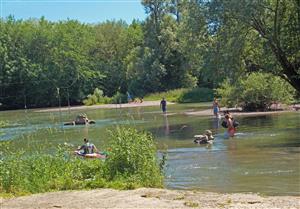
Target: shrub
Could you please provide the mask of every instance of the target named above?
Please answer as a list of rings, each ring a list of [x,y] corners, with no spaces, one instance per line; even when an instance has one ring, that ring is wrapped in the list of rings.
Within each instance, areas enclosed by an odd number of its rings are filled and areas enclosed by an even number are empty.
[[[174,90],[170,90],[165,92],[161,92],[153,93],[149,94],[144,97],[144,100],[148,101],[155,100],[160,100],[164,97],[167,101],[173,102],[177,102],[179,98],[184,92],[188,91],[188,89],[176,89]]]
[[[178,102],[183,103],[199,102],[203,102],[212,101],[213,99],[213,90],[208,88],[196,88],[183,92],[178,99]]]
[[[123,94],[119,92],[118,92],[111,98],[110,102],[113,104],[127,103],[128,102],[127,99],[127,95]]]
[[[89,94],[87,97],[87,99],[83,100],[83,103],[86,105],[104,104],[110,103],[110,99],[108,97],[104,96],[103,95],[103,91],[97,88],[96,88],[93,93],[94,94]]]
[[[208,88],[200,88],[184,89],[185,88],[181,89],[170,90],[166,92],[155,93],[145,96],[144,100],[160,100],[164,97],[167,101],[173,102],[186,103],[197,102],[201,102],[212,101],[213,99],[213,90],[212,90]]]
[[[111,131],[111,147],[112,151],[108,158],[106,162],[107,169],[107,174],[110,180],[117,180],[123,178],[134,180],[133,182],[142,186],[161,187],[163,183],[162,181],[163,179],[161,171],[158,162],[156,148],[151,134],[143,132],[141,133],[134,129],[130,128],[118,128],[114,131]]]
[[[241,79],[237,81],[235,85],[230,85],[227,79],[215,92],[222,97],[221,104],[229,106],[237,105],[241,106],[244,110],[248,111],[261,110],[267,110],[273,102],[277,102],[284,103],[288,104],[292,102],[295,95],[295,90],[285,81],[279,77],[270,74],[264,73],[251,73],[245,80]]]
[[[45,154],[41,152],[29,156],[27,153],[20,151],[16,152],[12,152],[6,142],[0,142],[0,195],[9,194],[18,195],[61,190],[108,187],[122,189],[130,189],[140,187],[162,187],[163,183],[163,177],[158,163],[156,150],[152,136],[146,133],[141,133],[134,129],[119,128],[112,132],[111,146],[112,150],[106,162],[99,159],[87,159],[79,158],[71,154],[73,150],[66,150],[66,147],[58,147],[55,155]]]
[[[216,95],[221,96],[222,99],[221,99],[220,103],[222,106],[233,107],[237,104],[238,104],[238,94],[241,92],[238,92],[237,82],[235,85],[233,85],[231,84],[228,78],[221,83],[221,84],[219,88],[215,89]]]
[[[254,111],[252,110],[264,110],[268,109],[273,102],[279,102],[288,104],[292,102],[295,94],[295,90],[285,81],[278,76],[274,76],[270,74],[257,73],[253,73],[245,80],[241,80],[241,89],[240,100],[242,101],[241,105],[244,110]]]

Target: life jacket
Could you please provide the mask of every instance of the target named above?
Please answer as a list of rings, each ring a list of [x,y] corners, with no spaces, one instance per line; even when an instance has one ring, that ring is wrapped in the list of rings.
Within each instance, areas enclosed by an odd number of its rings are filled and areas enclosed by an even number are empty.
[[[94,153],[94,144],[88,142],[88,143],[85,144],[83,150],[84,150],[84,154],[90,154]]]

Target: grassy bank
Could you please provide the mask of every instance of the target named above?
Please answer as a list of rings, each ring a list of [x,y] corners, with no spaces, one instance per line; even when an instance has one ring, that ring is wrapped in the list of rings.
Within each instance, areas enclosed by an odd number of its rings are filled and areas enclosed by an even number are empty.
[[[150,94],[145,96],[144,99],[146,101],[161,100],[163,97],[168,101],[172,102],[185,103],[208,102],[213,100],[213,91],[212,89],[204,88],[195,88],[191,89],[179,89],[171,90],[166,92],[162,92]]]
[[[77,189],[104,188],[131,189],[141,187],[163,187],[163,175],[157,157],[157,151],[153,141],[153,137],[149,133],[139,132],[134,129],[117,128],[110,133],[110,146],[112,151],[109,156],[105,161],[97,159],[87,159],[79,158],[73,155],[72,150],[69,150],[65,147],[58,147],[55,155],[44,154],[39,152],[29,156],[24,152],[20,151],[16,152],[12,152],[8,149],[6,143],[1,143],[1,150],[3,150],[0,162],[0,190],[1,196],[30,194],[43,192],[64,190]]]

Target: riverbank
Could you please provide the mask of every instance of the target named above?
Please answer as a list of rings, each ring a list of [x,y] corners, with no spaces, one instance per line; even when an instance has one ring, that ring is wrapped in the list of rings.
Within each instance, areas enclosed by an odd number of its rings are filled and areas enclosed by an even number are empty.
[[[137,102],[137,103],[133,102],[131,103],[117,104],[106,104],[87,106],[82,105],[82,106],[63,107],[59,108],[55,107],[56,108],[51,108],[35,109],[34,112],[46,112],[71,111],[101,109],[127,108],[144,107],[156,106],[160,106],[160,101],[145,101],[141,103]],[[254,116],[265,115],[278,114],[290,112],[297,112],[295,107],[300,107],[300,105],[293,107],[292,106],[287,109],[281,110],[272,111],[260,112],[244,112],[239,108],[221,108],[221,112],[226,111],[226,110],[230,111],[233,116]],[[195,111],[188,111],[182,113],[186,115],[203,116],[213,116],[213,114],[212,109],[205,109],[207,110]],[[169,102],[168,101],[168,105],[172,105],[177,103]]]
[[[290,112],[298,112],[294,110],[281,110],[275,111],[257,112],[244,112],[237,108],[222,108],[221,113],[221,115],[223,115],[222,112],[227,110],[232,114],[230,115],[237,116],[252,116],[269,115],[278,114]],[[207,110],[196,111],[192,111],[184,112],[185,115],[204,116],[213,116],[212,110],[211,109],[207,109]]]
[[[268,197],[255,194],[244,194],[240,193],[232,194],[223,194],[195,191],[159,189],[147,188],[140,188],[142,189],[130,190],[126,190],[100,189],[84,191],[67,191],[46,193],[7,199],[0,199],[1,203],[1,209],[16,208],[25,208],[29,209],[34,208],[72,208],[76,209],[89,208],[282,208],[287,208],[291,209],[300,207],[300,196],[272,196]]]
[[[141,107],[156,106],[160,106],[160,101],[145,101],[141,103],[140,102],[136,102],[120,104],[106,104],[87,106],[83,106],[85,105],[79,106],[63,107],[59,108],[55,107],[56,108],[52,108],[38,109],[34,110],[34,112],[53,112],[75,110],[84,110],[103,109],[110,109],[117,108],[115,109],[122,108]],[[176,103],[168,102],[168,106]]]

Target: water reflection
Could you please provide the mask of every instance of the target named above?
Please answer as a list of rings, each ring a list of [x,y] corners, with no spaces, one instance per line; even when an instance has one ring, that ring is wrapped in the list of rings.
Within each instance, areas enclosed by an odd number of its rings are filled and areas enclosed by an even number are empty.
[[[168,118],[167,114],[165,114],[163,115],[164,119],[165,133],[166,136],[170,134],[170,132]]]

